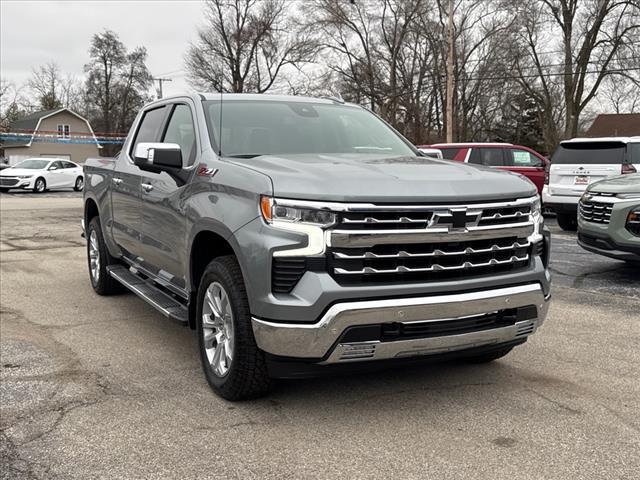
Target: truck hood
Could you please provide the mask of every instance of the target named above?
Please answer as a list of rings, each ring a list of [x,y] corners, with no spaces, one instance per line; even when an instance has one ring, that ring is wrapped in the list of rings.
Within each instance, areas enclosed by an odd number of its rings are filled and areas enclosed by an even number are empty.
[[[31,176],[36,175],[43,172],[43,170],[37,169],[10,168],[7,168],[0,171],[0,176],[25,176],[29,175]]]
[[[592,192],[607,193],[640,193],[640,173],[628,174],[611,177],[592,183],[587,190]]]
[[[530,181],[516,174],[458,162],[422,157],[389,157],[381,155],[341,154],[271,156],[266,155],[248,159],[229,158],[232,163],[263,173],[271,178],[275,196],[284,198],[346,202],[398,203],[403,202],[456,202],[512,199],[536,194],[536,188]]]

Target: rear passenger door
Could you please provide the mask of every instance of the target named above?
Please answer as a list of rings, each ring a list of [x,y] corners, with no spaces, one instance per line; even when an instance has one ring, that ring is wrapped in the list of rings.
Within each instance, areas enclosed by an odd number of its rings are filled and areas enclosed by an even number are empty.
[[[544,184],[545,168],[545,160],[524,149],[516,148],[505,149],[508,170],[524,175],[535,184],[539,192],[541,192]]]
[[[166,106],[168,110],[159,142],[179,144],[182,153],[183,171],[180,179],[165,172],[156,173],[144,171],[142,179],[141,187],[142,210],[142,238],[144,253],[144,267],[158,277],[159,282],[166,281],[165,286],[182,289],[186,287],[186,270],[184,265],[188,265],[185,228],[186,218],[182,209],[181,194],[185,185],[184,180],[193,166],[196,158],[198,145],[192,106],[187,101]]]

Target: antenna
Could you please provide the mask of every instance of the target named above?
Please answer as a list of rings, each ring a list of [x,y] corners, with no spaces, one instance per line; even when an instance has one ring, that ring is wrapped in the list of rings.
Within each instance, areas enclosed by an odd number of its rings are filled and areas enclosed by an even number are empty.
[[[220,85],[220,102],[219,125],[219,149],[218,156],[222,158],[222,132],[223,110],[223,87],[222,80],[223,78],[221,74]]]

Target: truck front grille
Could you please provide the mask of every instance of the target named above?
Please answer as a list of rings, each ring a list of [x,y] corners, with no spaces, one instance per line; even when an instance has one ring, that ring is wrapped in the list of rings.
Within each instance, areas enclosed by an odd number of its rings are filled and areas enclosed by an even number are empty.
[[[609,203],[599,202],[596,198],[591,200],[583,201],[579,201],[579,215],[583,220],[596,223],[607,224],[610,222],[610,218],[613,206],[613,204]]]
[[[509,271],[528,266],[531,258],[538,250],[529,237],[533,232],[533,221],[530,201],[513,201],[500,203],[419,207],[377,207],[368,211],[348,211],[340,214],[338,223],[331,233],[331,239],[327,257],[327,267],[332,276],[341,284],[424,282],[466,278]]]
[[[461,278],[498,271],[506,271],[527,265],[530,258],[531,243],[525,238],[507,237],[498,239],[461,242],[432,243],[426,244],[382,245],[369,248],[333,249],[330,253],[330,267],[336,277],[345,282],[391,281],[428,281],[454,277]]]

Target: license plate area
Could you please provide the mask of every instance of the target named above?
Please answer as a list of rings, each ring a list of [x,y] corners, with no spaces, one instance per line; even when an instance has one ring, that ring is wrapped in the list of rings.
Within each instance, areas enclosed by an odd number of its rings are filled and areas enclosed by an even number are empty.
[[[590,177],[585,175],[578,175],[574,177],[574,185],[588,185],[590,182]]]

